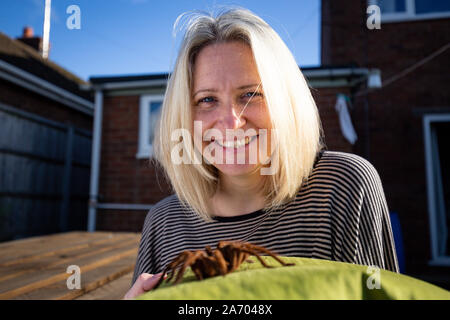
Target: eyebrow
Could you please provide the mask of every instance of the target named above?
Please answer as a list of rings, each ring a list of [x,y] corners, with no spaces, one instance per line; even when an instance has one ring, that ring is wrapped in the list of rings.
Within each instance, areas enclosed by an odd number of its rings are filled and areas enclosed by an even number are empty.
[[[195,97],[198,94],[202,92],[216,92],[219,90],[212,88],[210,89],[201,89],[195,92],[193,96]],[[247,85],[244,85],[237,88],[239,90],[245,89],[253,87],[258,86],[258,84],[251,84]]]

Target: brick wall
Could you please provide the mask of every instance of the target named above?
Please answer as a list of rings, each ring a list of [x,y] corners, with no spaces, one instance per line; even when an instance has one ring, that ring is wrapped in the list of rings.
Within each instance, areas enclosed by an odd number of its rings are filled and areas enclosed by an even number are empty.
[[[97,211],[96,230],[104,230],[116,232],[141,232],[144,224],[145,218],[149,210],[107,210],[101,209]]]
[[[350,94],[349,88],[322,88],[318,89],[311,89],[312,93],[317,106],[322,123],[323,130],[325,138],[325,143],[328,150],[348,152],[352,152],[353,146],[346,140],[342,134],[338,116],[335,109],[336,99],[336,95],[340,93],[348,95]],[[350,107],[348,112],[351,112]]]
[[[369,159],[377,169],[381,176],[390,210],[398,212],[402,226],[406,259],[406,268],[408,273],[417,273],[430,272],[435,269],[428,267],[427,262],[431,258],[427,203],[422,118],[415,112],[419,108],[449,107],[450,93],[448,89],[450,64],[450,51],[447,51],[419,68],[382,89],[369,94],[354,99],[355,108],[352,114],[358,136],[364,136],[366,116],[369,120],[369,137],[358,141],[355,147],[355,152]],[[450,41],[450,19],[440,19],[393,23],[381,23],[381,30],[368,30],[365,25],[367,1],[351,0],[346,2],[322,0],[322,64],[331,65],[339,65],[355,63],[359,66],[381,69],[383,82],[432,53]],[[367,102],[368,113],[364,110]]]
[[[102,132],[101,157],[99,189],[99,201],[105,203],[148,204],[153,204],[171,194],[169,186],[165,181],[162,173],[156,170],[148,159],[137,159],[139,127],[139,102],[140,96],[104,96]],[[97,228],[101,230],[119,230],[136,231],[141,229],[145,217],[146,211],[99,210]]]
[[[0,102],[5,104],[37,115],[51,120],[66,124],[70,124],[76,127],[90,131],[92,131],[93,116],[87,115],[36,93],[32,92],[0,79]]]

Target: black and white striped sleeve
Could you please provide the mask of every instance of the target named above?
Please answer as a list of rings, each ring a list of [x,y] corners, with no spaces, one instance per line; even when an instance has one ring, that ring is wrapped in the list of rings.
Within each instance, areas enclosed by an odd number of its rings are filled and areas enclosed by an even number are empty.
[[[360,185],[362,196],[361,210],[359,217],[356,259],[355,263],[370,266],[376,266],[383,269],[395,272],[399,272],[398,264],[388,207],[379,174],[370,162],[362,158],[358,163],[358,171],[361,172],[361,185]]]
[[[153,248],[152,234],[151,230],[153,227],[153,219],[154,215],[152,211],[153,207],[147,215],[144,224],[141,237],[137,258],[136,264],[134,269],[134,273],[131,285],[133,285],[139,275],[145,272],[147,273],[151,273],[151,267]]]

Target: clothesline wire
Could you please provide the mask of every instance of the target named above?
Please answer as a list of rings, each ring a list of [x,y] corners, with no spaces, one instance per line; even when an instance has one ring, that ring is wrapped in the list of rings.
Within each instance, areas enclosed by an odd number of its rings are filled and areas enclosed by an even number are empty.
[[[425,64],[450,48],[450,42],[448,43],[424,58],[398,73],[383,81],[383,85],[380,89],[384,88],[399,79],[405,76],[419,67]],[[369,88],[364,90],[363,90],[355,94],[354,97],[357,97],[371,92],[376,90],[378,89]]]

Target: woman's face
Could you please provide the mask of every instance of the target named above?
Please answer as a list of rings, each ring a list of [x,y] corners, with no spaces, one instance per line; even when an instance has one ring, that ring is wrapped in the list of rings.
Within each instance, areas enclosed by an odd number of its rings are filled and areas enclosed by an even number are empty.
[[[270,140],[270,133],[271,123],[260,79],[250,46],[238,41],[231,42],[211,44],[202,49],[197,55],[193,71],[193,83],[191,97],[194,123],[193,127],[194,137],[198,137],[201,131],[201,140],[196,140],[196,149],[202,148],[202,155],[223,174],[231,176],[245,175],[260,167],[270,153],[270,144],[265,142]],[[195,121],[201,124],[201,129],[194,133]]]

